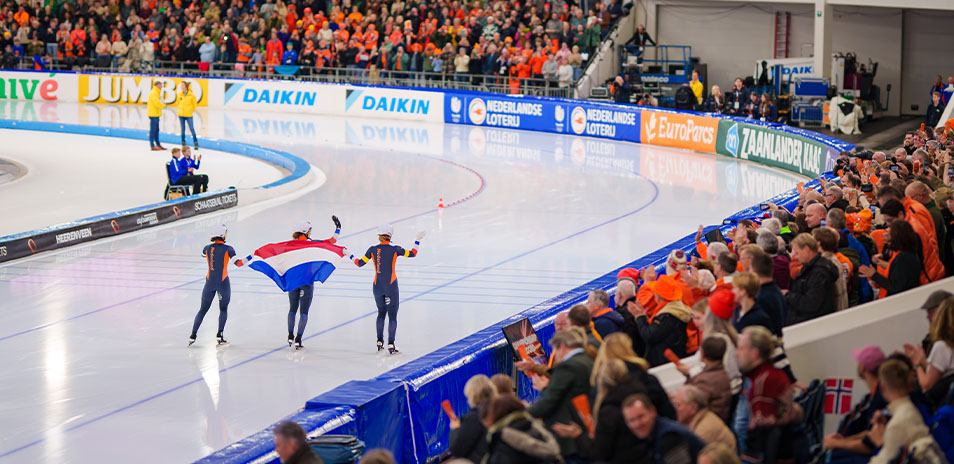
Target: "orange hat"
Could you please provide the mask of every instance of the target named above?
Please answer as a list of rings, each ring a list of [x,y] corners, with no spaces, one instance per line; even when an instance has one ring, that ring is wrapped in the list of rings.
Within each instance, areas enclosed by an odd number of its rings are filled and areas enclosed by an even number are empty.
[[[846,215],[847,228],[854,233],[867,233],[871,231],[872,225],[872,212],[868,209],[864,209],[857,213],[853,213]]]
[[[711,312],[718,317],[725,320],[730,319],[734,312],[736,305],[734,292],[726,289],[721,289],[712,293],[708,299],[708,305]]]
[[[666,301],[674,301],[682,299],[682,289],[677,283],[674,277],[665,275],[660,277],[655,281],[646,283],[647,288],[653,293]]]
[[[640,274],[638,270],[634,268],[624,268],[619,271],[617,275],[617,279],[627,278],[631,279],[636,282],[638,282],[640,278]]]

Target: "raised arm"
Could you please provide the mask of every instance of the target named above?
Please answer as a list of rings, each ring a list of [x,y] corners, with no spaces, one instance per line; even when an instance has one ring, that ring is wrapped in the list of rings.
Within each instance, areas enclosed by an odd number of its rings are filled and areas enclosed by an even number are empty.
[[[334,233],[332,237],[328,241],[335,243],[339,239],[341,230],[341,223],[337,216],[333,214],[332,220],[336,228]]]

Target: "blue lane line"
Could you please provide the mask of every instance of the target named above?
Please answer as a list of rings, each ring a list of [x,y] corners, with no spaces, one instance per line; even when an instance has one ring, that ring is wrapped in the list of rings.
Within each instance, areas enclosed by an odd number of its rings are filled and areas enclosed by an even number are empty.
[[[12,334],[0,337],[0,342],[19,336],[31,333],[37,331],[62,323],[67,322],[105,311],[120,306],[131,303],[168,291],[173,290],[204,281],[205,277],[198,279],[189,281],[182,284],[162,289],[123,301],[67,318],[43,324]],[[392,223],[401,223],[439,210],[435,208],[427,211],[394,221]],[[375,226],[341,237],[347,238],[359,235],[367,232],[376,230]]]
[[[659,193],[658,185],[648,179],[644,178],[654,188],[653,196],[648,202],[637,209],[535,248],[492,265],[472,272],[466,275],[412,296],[403,301],[411,301],[458,282],[467,278],[521,258],[559,243],[576,237],[638,213],[650,206],[657,200]],[[165,395],[182,389],[201,381],[201,377],[114,410],[70,427],[64,431],[68,432],[93,423]],[[305,340],[309,340],[373,315],[377,315],[377,311],[373,311],[338,324],[303,338]],[[288,349],[287,344],[247,359],[236,364],[219,370],[220,374],[262,358],[274,353]],[[13,454],[46,441],[46,437],[3,453],[0,458]]]

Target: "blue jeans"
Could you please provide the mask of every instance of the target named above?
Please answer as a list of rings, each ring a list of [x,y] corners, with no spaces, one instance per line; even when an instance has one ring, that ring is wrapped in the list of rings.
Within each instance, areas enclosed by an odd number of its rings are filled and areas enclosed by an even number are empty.
[[[150,122],[150,126],[149,141],[151,147],[156,147],[161,146],[159,142],[159,117],[149,117]]]
[[[750,415],[750,409],[746,394],[751,385],[750,379],[745,379],[743,385],[743,389],[732,420],[732,429],[736,436],[738,444],[739,454],[744,453],[746,449],[745,445]]]
[[[185,127],[187,123],[192,135],[194,145],[197,145],[197,140],[196,133],[194,129],[193,121],[193,117],[184,117],[180,116],[179,118],[181,134],[182,145],[186,145],[186,136]]]

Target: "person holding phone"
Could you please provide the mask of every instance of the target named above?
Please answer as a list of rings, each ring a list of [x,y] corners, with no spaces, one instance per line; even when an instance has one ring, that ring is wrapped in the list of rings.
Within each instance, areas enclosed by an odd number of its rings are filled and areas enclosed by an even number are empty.
[[[886,464],[916,441],[923,439],[932,441],[929,428],[925,424],[920,412],[910,399],[910,389],[908,381],[911,371],[903,361],[893,359],[883,362],[879,369],[879,382],[884,399],[888,402],[887,410],[876,411],[872,420],[872,427],[866,438],[876,448],[881,447],[880,451],[868,462],[872,464]]]

